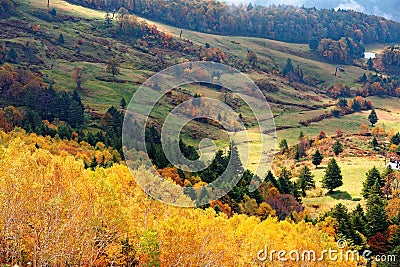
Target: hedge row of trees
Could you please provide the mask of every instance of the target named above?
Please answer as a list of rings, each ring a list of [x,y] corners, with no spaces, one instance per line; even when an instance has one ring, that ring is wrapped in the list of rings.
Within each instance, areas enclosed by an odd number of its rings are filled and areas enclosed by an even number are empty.
[[[343,37],[353,38],[357,42],[369,43],[378,42],[389,42],[398,41],[400,37],[400,24],[395,22],[386,20],[380,17],[371,16],[356,12],[341,10],[317,10],[313,8],[301,8],[283,5],[267,7],[259,6],[232,6],[224,2],[199,0],[193,1],[180,0],[171,2],[166,0],[153,1],[149,0],[125,0],[121,1],[105,0],[68,0],[69,2],[95,8],[111,10],[123,7],[135,14],[169,24],[178,27],[204,32],[231,35],[256,36],[290,42],[305,43],[326,38],[337,40]]]

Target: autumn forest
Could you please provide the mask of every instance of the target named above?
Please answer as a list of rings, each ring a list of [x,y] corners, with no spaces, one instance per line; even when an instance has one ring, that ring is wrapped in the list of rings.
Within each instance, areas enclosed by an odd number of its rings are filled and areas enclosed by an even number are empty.
[[[97,266],[167,267],[175,266],[400,266],[400,22],[345,9],[321,9],[280,5],[233,4],[212,0],[177,1],[157,0],[0,0],[0,266]],[[185,118],[190,118],[173,143],[163,139],[163,125],[171,112],[181,106]],[[139,126],[139,112],[132,107],[131,97],[141,90],[148,80],[151,95],[144,95],[143,107],[156,95],[162,94],[146,118],[143,130]],[[179,63],[184,68],[174,71],[174,80],[189,79],[195,82],[163,91],[166,83],[157,74]],[[227,80],[235,84],[235,70],[245,75],[255,86],[244,86],[242,94],[219,84]],[[173,162],[166,151],[166,146],[197,166],[193,171]],[[246,99],[261,95],[267,104],[260,117]],[[226,72],[198,67],[195,62],[217,66],[226,66]],[[219,178],[224,175],[229,177],[217,190],[222,197],[212,198]],[[273,121],[273,129],[262,131],[257,127],[264,121]],[[125,141],[128,131],[144,134]],[[242,159],[245,144],[251,148],[246,161]],[[264,139],[272,143],[267,154],[263,149]],[[213,99],[226,108],[223,112],[213,106]],[[266,161],[269,167],[260,174],[258,166]],[[338,250],[343,256],[332,259],[331,250]],[[247,135],[234,143],[229,137]],[[187,203],[181,207],[166,204],[172,202]],[[214,147],[205,144],[204,140],[213,140]],[[159,192],[165,199],[154,198]],[[178,195],[170,188],[178,188]]]

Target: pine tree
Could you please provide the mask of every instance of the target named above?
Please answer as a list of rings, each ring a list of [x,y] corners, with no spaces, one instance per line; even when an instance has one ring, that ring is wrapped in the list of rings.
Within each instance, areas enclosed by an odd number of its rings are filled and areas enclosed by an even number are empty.
[[[299,139],[301,140],[304,136],[304,134],[302,130],[299,135]]]
[[[294,67],[290,58],[288,58],[287,61],[286,65],[283,69],[282,73],[284,77],[290,72],[293,72],[294,71]]]
[[[335,143],[334,143],[332,147],[335,155],[338,156],[342,151],[343,153],[343,146],[338,139],[337,139]]]
[[[332,193],[334,189],[339,187],[343,185],[343,177],[342,177],[340,168],[337,164],[336,159],[332,158],[329,163],[326,170],[325,175],[322,180],[323,188],[329,189],[329,193]]]
[[[374,109],[373,108],[371,112],[368,117],[368,118],[372,126],[373,126],[378,122],[378,118],[376,113]]]
[[[378,233],[384,233],[390,225],[388,217],[385,209],[387,204],[383,199],[376,195],[373,195],[368,199],[367,204],[366,218],[367,226],[367,230],[368,236],[372,236]]]
[[[233,174],[238,177],[242,176],[244,171],[244,170],[237,147],[233,142],[230,146],[230,149],[228,153],[229,157],[229,163],[233,169]]]
[[[398,132],[393,136],[391,138],[391,144],[399,145],[400,143],[400,133]]]
[[[228,153],[229,165],[226,169],[224,173],[224,176],[228,178],[229,176],[229,179],[224,186],[224,187],[228,188],[232,188],[233,186],[234,190],[229,191],[229,195],[231,198],[235,198],[239,203],[244,194],[244,192],[237,193],[240,191],[242,191],[241,188],[235,188],[235,184],[239,183],[244,175],[245,171],[242,164],[236,145],[233,142],[230,146],[230,149]]]
[[[373,168],[369,170],[366,174],[366,179],[363,184],[362,194],[365,199],[366,199],[370,198],[372,194],[377,193],[377,186],[382,192],[382,189],[385,184],[385,180],[381,175],[377,168],[373,166]]]
[[[375,183],[371,189],[370,194],[370,198],[372,195],[376,195],[382,198],[384,197],[384,193],[383,189],[380,185],[379,181],[377,180],[376,179]]]
[[[318,149],[317,149],[315,153],[312,156],[312,162],[316,167],[316,168],[322,163],[323,157],[320,153]]]
[[[204,170],[200,173],[201,180],[205,182],[210,183],[217,179],[219,176],[223,174],[228,164],[229,160],[228,158],[224,157],[223,152],[222,150],[218,150],[213,160],[209,166]]]
[[[281,149],[282,153],[286,153],[284,152],[288,151],[288,144],[286,140],[287,139],[284,139],[280,142],[279,147]]]
[[[64,37],[62,33],[60,33],[57,41],[59,44],[64,44],[65,42],[65,41]]]
[[[362,239],[359,234],[357,234],[355,230],[352,226],[351,219],[350,215],[349,215],[347,207],[341,203],[338,203],[329,213],[329,215],[337,220],[338,224],[338,233],[342,235],[347,239],[351,239],[354,243],[358,244],[362,243]]]
[[[373,58],[369,58],[367,62],[368,71],[369,70],[374,70],[374,63],[372,59]]]
[[[366,74],[364,73],[362,77],[361,77],[359,81],[362,83],[364,83],[368,81]]]
[[[300,183],[300,188],[302,192],[303,197],[306,196],[306,190],[309,190],[315,188],[315,184],[314,177],[311,172],[309,168],[306,166],[304,166],[301,170],[299,175]]]
[[[348,103],[346,99],[344,98],[340,98],[337,105],[341,108],[343,108],[347,107]]]
[[[282,194],[291,194],[292,192],[292,188],[290,178],[291,180],[292,176],[291,172],[284,167],[283,167],[279,176],[279,183],[281,191],[279,192]]]
[[[376,151],[377,147],[379,147],[379,144],[376,138],[377,137],[374,137],[371,143],[374,149],[375,149]]]
[[[8,52],[6,57],[8,62],[14,63],[18,63],[18,55],[14,48],[11,48]]]
[[[361,105],[355,98],[351,106],[351,108],[353,112],[357,112],[361,110]]]
[[[83,124],[84,120],[84,107],[81,101],[81,99],[77,91],[75,89],[74,91],[69,102],[67,113],[67,117],[66,121],[74,128],[78,128]]]
[[[364,235],[366,235],[367,234],[366,229],[366,220],[364,211],[361,205],[359,204],[358,204],[351,214],[351,223],[354,229],[355,230]]]
[[[124,97],[122,97],[120,103],[122,109],[125,109],[127,105],[127,104]]]
[[[270,182],[272,186],[273,186],[277,189],[278,189],[279,192],[281,192],[280,185],[278,181],[276,179],[271,171],[268,171],[268,172],[265,178],[265,182]]]

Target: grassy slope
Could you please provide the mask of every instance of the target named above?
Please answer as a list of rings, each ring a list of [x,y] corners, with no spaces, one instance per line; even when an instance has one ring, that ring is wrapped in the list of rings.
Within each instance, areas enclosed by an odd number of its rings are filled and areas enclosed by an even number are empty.
[[[259,57],[260,63],[282,68],[285,64],[288,57],[292,58],[295,65],[300,64],[304,71],[305,75],[309,75],[319,80],[324,80],[327,86],[339,81],[345,84],[354,85],[354,78],[359,76],[365,71],[353,66],[343,66],[345,72],[336,77],[332,75],[336,66],[312,59],[307,45],[283,43],[278,41],[255,38],[222,36],[207,34],[184,30],[183,37],[201,45],[208,43],[213,47],[218,47],[245,60],[247,49],[255,50]],[[98,64],[74,63],[56,61],[57,69],[47,73],[57,82],[60,87],[68,89],[73,86],[72,79],[64,74],[63,69],[70,69],[74,65],[86,65],[88,70],[86,86],[90,88],[88,94],[83,96],[83,101],[94,109],[104,111],[109,105],[117,105],[122,96],[130,100],[130,94],[138,87],[138,83],[143,82],[144,77],[139,75],[135,69],[125,69],[123,78],[134,83],[125,85],[105,83],[94,79],[98,73],[104,71],[104,65]],[[296,129],[300,126],[299,121],[305,120],[315,117],[330,111],[326,110],[309,111],[296,107],[271,104],[274,114],[280,115],[276,117],[276,126],[292,127],[296,128],[294,136],[287,130],[282,131],[277,138],[287,138],[290,144],[296,141],[297,130],[315,135],[321,127],[328,132],[333,132],[331,122],[316,124],[306,128]],[[254,80],[264,78],[277,80],[273,82],[280,88],[279,92],[271,93],[271,97],[290,103],[297,104],[333,104],[325,95],[314,92],[297,92],[293,87],[286,85],[284,80],[266,73],[258,73],[254,72],[247,74]],[[50,6],[76,16],[98,20],[103,20],[105,16],[104,12],[93,10],[70,4],[60,0],[53,0]],[[166,25],[146,20],[150,24],[155,24],[160,29],[176,35],[180,33],[180,29]],[[31,4],[37,7],[46,8],[46,1],[32,0]],[[309,96],[318,97],[319,101],[304,100]],[[358,130],[359,126],[354,126],[350,130]],[[350,120],[358,120],[357,115]]]
[[[325,159],[322,165],[317,169],[313,168],[312,172],[315,176],[317,189],[310,192],[308,197],[304,198],[303,202],[312,215],[315,216],[323,212],[327,211],[335,205],[339,203],[345,204],[349,209],[353,209],[359,203],[365,206],[365,201],[359,199],[362,199],[361,193],[363,185],[362,183],[366,178],[366,172],[375,166],[382,172],[384,169],[384,161],[382,157],[372,156],[368,157],[342,157],[338,159],[338,164],[341,169],[343,177],[343,185],[336,190],[333,195],[326,195],[326,190],[321,190],[321,181],[325,173],[325,168],[327,165],[329,159]]]

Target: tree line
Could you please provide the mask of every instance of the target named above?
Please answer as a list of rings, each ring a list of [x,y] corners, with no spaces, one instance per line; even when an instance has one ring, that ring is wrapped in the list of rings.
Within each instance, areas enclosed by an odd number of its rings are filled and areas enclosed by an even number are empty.
[[[283,5],[266,7],[257,5],[251,7],[230,5],[224,2],[199,0],[193,1],[180,0],[171,2],[166,0],[153,1],[149,0],[128,0],[118,1],[106,0],[102,1],[96,0],[67,0],[69,2],[93,8],[109,10],[117,10],[122,6],[134,14],[182,28],[204,32],[228,35],[254,36],[294,43],[308,43],[318,41],[324,38],[338,40],[342,37],[351,38],[357,42],[367,43],[382,42],[397,42],[400,37],[400,24],[380,17],[372,16],[352,11],[327,9],[303,8]]]

